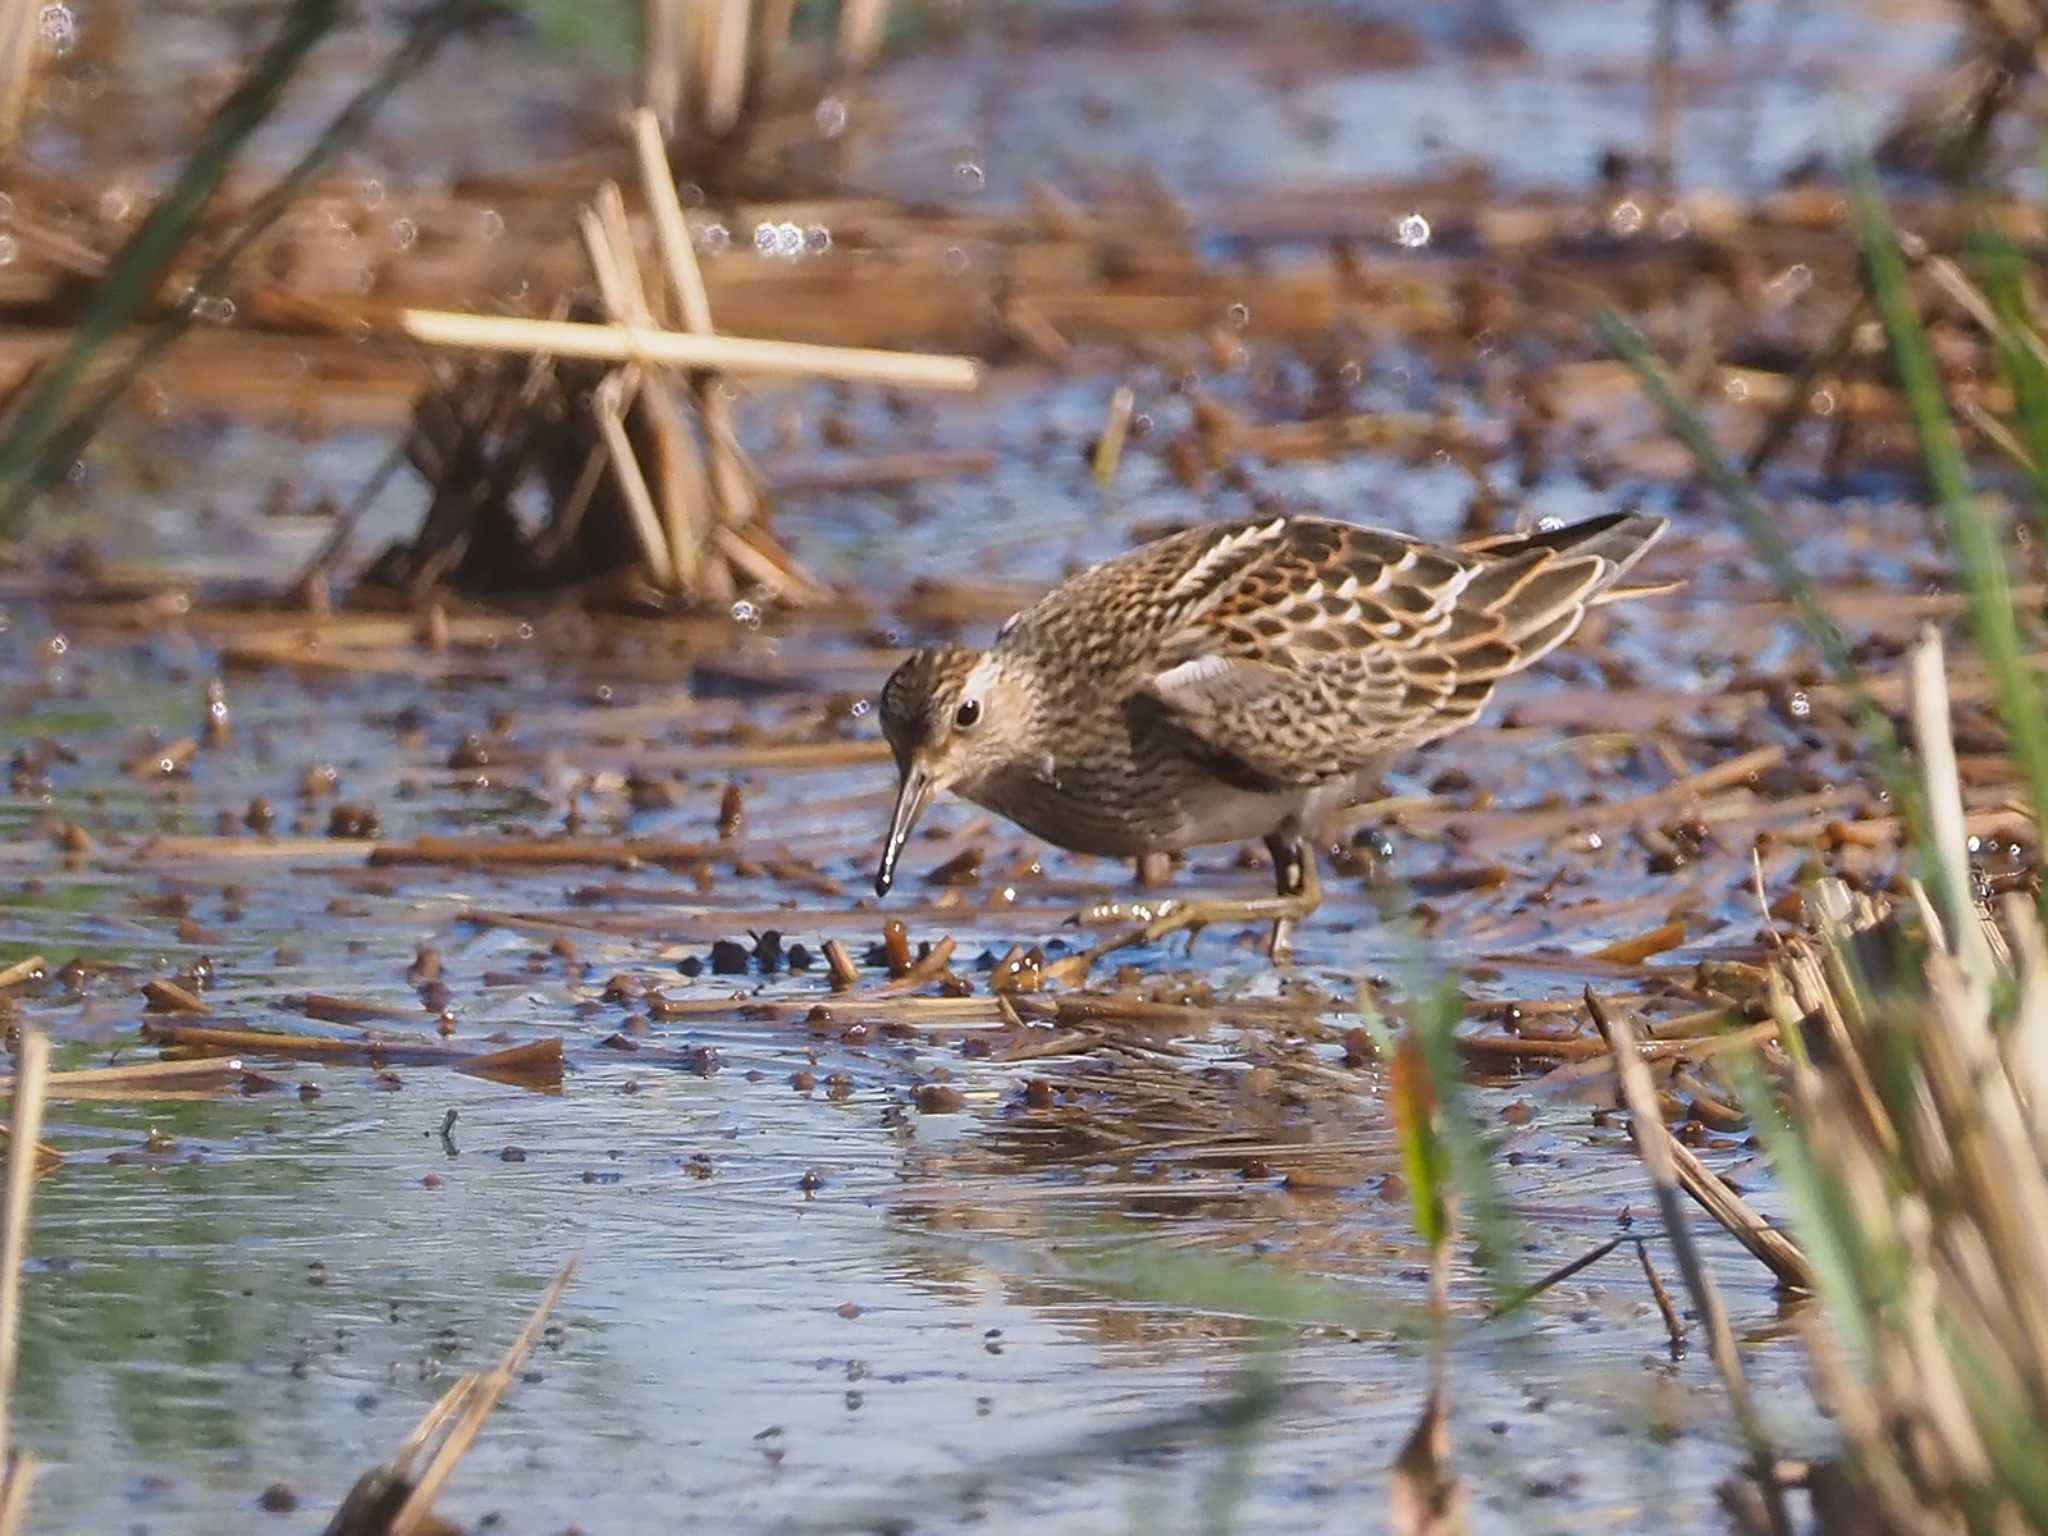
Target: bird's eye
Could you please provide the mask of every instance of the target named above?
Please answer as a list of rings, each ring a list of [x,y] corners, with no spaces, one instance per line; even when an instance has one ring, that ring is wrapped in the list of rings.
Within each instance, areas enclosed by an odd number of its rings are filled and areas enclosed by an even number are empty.
[[[981,716],[981,704],[975,700],[967,700],[959,705],[955,718],[956,729],[967,730],[977,725]]]

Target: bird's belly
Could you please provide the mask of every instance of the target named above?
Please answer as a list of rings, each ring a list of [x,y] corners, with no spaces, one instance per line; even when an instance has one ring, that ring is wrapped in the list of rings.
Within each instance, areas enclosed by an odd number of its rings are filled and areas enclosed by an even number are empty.
[[[1292,816],[1308,822],[1349,797],[1350,784],[1265,792],[1229,785],[1195,764],[1176,762],[1166,766],[1155,763],[1122,771],[1061,772],[1054,781],[1023,778],[979,784],[966,796],[1046,841],[1072,852],[1108,857],[1129,857],[1263,837],[1279,829]]]

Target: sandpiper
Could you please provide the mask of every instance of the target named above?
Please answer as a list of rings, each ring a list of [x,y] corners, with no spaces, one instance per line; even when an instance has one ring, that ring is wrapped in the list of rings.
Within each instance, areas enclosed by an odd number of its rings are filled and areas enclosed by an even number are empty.
[[[1068,851],[1125,858],[1261,837],[1273,858],[1278,892],[1268,899],[1158,903],[1154,920],[1101,951],[1218,921],[1273,921],[1272,955],[1285,957],[1292,925],[1321,902],[1312,838],[1323,818],[1351,801],[1393,758],[1472,722],[1502,681],[1568,640],[1592,606],[1643,592],[1617,585],[1665,529],[1660,517],[1616,514],[1549,530],[1454,548],[1328,519],[1282,516],[1231,521],[1170,535],[1078,574],[1005,622],[986,651],[946,645],[920,651],[898,666],[881,693],[881,720],[901,777],[875,889],[886,895],[907,838],[936,793],[948,789]]]

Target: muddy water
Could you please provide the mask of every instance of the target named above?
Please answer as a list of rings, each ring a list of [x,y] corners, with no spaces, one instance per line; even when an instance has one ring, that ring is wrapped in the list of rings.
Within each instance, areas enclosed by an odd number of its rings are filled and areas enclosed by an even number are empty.
[[[392,1008],[378,1028],[432,1038],[436,1014],[407,973],[422,945],[438,950],[456,1042],[560,1038],[569,1063],[559,1094],[495,1085],[435,1067],[260,1062],[261,1091],[192,1101],[55,1105],[50,1133],[69,1161],[41,1185],[21,1431],[50,1458],[41,1504],[58,1528],[203,1531],[283,1482],[300,1506],[265,1523],[309,1531],[459,1371],[485,1364],[566,1255],[583,1263],[551,1339],[468,1461],[446,1507],[514,1529],[761,1528],[875,1512],[1107,1531],[1212,1500],[1226,1451],[1184,1427],[1105,1456],[1109,1436],[1228,1393],[1259,1330],[1260,1292],[1218,1299],[1172,1261],[1233,1259],[1326,1281],[1326,1326],[1284,1330],[1293,1399],[1252,1448],[1246,1521],[1369,1516],[1419,1403],[1421,1273],[1376,1070],[1345,1065],[1340,1041],[1361,976],[1400,987],[1405,952],[1357,877],[1342,877],[1285,978],[1232,932],[1135,956],[1153,982],[1180,978],[1218,1000],[1213,1019],[1101,1053],[1000,1064],[989,1020],[893,1033],[888,1012],[830,998],[819,970],[711,974],[712,941],[871,944],[882,921],[864,887],[889,788],[885,764],[803,772],[710,766],[745,738],[871,740],[853,634],[744,625],[694,663],[617,642],[563,655],[546,620],[464,660],[505,680],[228,673],[233,745],[197,753],[188,777],[149,773],[146,732],[195,733],[219,643],[176,621],[144,645],[115,633],[105,607],[16,603],[5,638],[12,739],[54,736],[71,753],[6,801],[5,948],[91,969],[21,997],[21,1015],[54,1031],[63,1066],[139,1057],[140,982],[209,961],[215,1021],[306,1030],[305,992]],[[1470,1266],[1454,1373],[1459,1454],[1492,1530],[1661,1527],[1675,1508],[1703,1518],[1733,1452],[1699,1357],[1670,1361],[1650,1298],[1625,1251],[1557,1291],[1524,1329],[1484,1326]],[[1697,956],[1742,951],[1756,929],[1745,843],[1655,880],[1639,847],[1587,833],[1489,840],[1392,827],[1395,866],[1410,880],[1498,863],[1500,883],[1430,897],[1441,952],[1468,962],[1473,1012],[1570,997],[1588,979],[1656,1001]],[[1080,425],[1078,390],[1064,385],[947,409],[944,436],[989,441],[1021,467],[893,501],[845,495],[806,512],[803,552],[822,576],[859,586],[893,524],[911,523],[921,571],[1043,581],[1194,505],[1140,454],[1106,500],[1078,458],[1003,443],[1002,420]],[[1058,915],[1091,891],[1129,889],[1127,870],[1055,855],[963,806],[942,807],[895,901],[916,940],[956,937],[961,975],[1016,941],[1065,943]],[[1594,1093],[1510,1083],[1481,1096],[1537,1274],[1647,1213],[1636,1165]],[[1565,656],[1514,695],[1530,723],[1470,734],[1397,776],[1397,795],[1461,772],[1512,808],[1626,798],[1668,781],[1652,753],[1617,746],[1593,659]],[[380,838],[560,830],[574,802],[584,833],[713,844],[706,871],[365,868],[361,844],[321,839],[338,803],[374,809]],[[1608,640],[1647,687],[1678,693],[1658,733],[1687,753],[1735,716],[1716,679],[1759,635],[1700,636],[1726,591],[1713,581],[1616,618]],[[273,855],[250,833],[165,857],[152,838],[208,835],[259,796],[311,844]],[[225,515],[250,576],[290,569],[313,531]],[[1687,946],[1644,970],[1582,958],[1690,908]],[[1743,1328],[1771,1330],[1781,1314],[1753,1265],[1718,1255]],[[1302,469],[1336,507],[1368,503],[1398,471]],[[1176,876],[1181,886],[1254,891],[1263,877],[1215,849]],[[667,1021],[604,994],[621,973],[681,1004],[726,1005]],[[1791,1352],[1762,1349],[1757,1366],[1804,1444]],[[919,877],[969,844],[984,850],[979,884],[935,889]],[[96,847],[72,870],[50,851],[51,816],[86,827]],[[996,551],[974,531],[1028,495],[1032,526]],[[965,1095],[959,1114],[919,1113],[914,1088],[943,1080]],[[1689,534],[1671,564],[1709,570],[1725,535]],[[672,804],[634,809],[624,775],[673,780]],[[745,800],[739,837],[718,849],[721,801],[736,782]],[[1259,1025],[1255,1004],[1305,995],[1296,1024]],[[734,678],[774,675],[784,691],[737,701]],[[1422,527],[1432,500],[1428,471],[1406,476]],[[1137,1279],[1099,1269],[1135,1251],[1154,1266]]]
[[[81,967],[15,993],[17,1016],[53,1032],[60,1068],[144,1058],[140,984],[204,966],[213,1024],[353,1033],[308,1020],[307,993],[385,1008],[376,1029],[468,1046],[559,1039],[567,1067],[558,1091],[488,1082],[444,1067],[251,1059],[247,1092],[51,1106],[65,1167],[40,1183],[16,1425],[42,1458],[38,1529],[311,1531],[459,1373],[489,1364],[565,1257],[582,1260],[557,1322],[442,1501],[453,1517],[514,1532],[923,1526],[1090,1531],[1181,1528],[1242,1486],[1241,1525],[1373,1523],[1422,1396],[1423,1255],[1412,1236],[1378,1069],[1345,1057],[1358,989],[1396,1000],[1416,984],[1413,943],[1379,918],[1385,888],[1341,862],[1292,970],[1274,974],[1246,933],[1136,953],[1129,985],[1202,1012],[1040,1055],[1062,1026],[1000,1021],[981,965],[1017,943],[1074,944],[1060,918],[1089,895],[1131,891],[1127,869],[1058,855],[963,806],[941,806],[886,911],[865,890],[889,788],[887,766],[760,767],[763,743],[869,744],[868,699],[895,646],[925,634],[906,598],[913,578],[1032,590],[1165,524],[1247,510],[1246,494],[1186,492],[1141,438],[1106,492],[1084,462],[1111,379],[1000,375],[985,398],[894,413],[863,399],[831,406],[864,445],[989,449],[986,475],[797,501],[780,523],[811,571],[872,605],[849,624],[761,625],[742,612],[716,638],[526,614],[441,658],[411,647],[323,671],[238,668],[208,599],[282,583],[328,534],[324,519],[270,515],[270,486],[345,499],[385,451],[371,433],[301,444],[235,425],[131,427],[102,447],[63,528],[148,569],[193,605],[74,601],[17,580],[0,637],[4,745],[24,754],[0,809],[0,963],[33,953]],[[1686,592],[1613,614],[1505,698],[1493,721],[1398,771],[1387,792],[1436,811],[1367,813],[1332,834],[1388,842],[1408,915],[1461,971],[1473,1032],[1570,1010],[1589,981],[1660,1018],[1698,1008],[1696,962],[1755,956],[1754,845],[1773,893],[1811,856],[1811,823],[1855,777],[1798,693],[1768,687],[1794,648],[1729,532],[1689,505],[1654,571],[1693,578]],[[1406,64],[1314,71],[1283,55],[1235,73],[1198,41],[1127,55],[1059,40],[905,63],[904,89],[934,110],[878,152],[876,175],[906,191],[978,165],[992,195],[1107,145],[1197,196],[1249,178],[1415,173],[1453,154],[1489,155],[1512,180],[1575,181],[1643,116],[1617,5],[1524,28],[1534,47],[1496,62],[1498,117],[1452,110],[1466,45],[1424,31]],[[1461,1254],[1451,1375],[1454,1454],[1484,1532],[1704,1526],[1737,1449],[1702,1355],[1676,1358],[1627,1249],[1553,1291],[1521,1325],[1486,1324],[1478,1265]],[[1495,1078],[1477,1096],[1532,1276],[1650,1219],[1647,1195],[1603,1085]],[[1737,187],[1823,133],[1817,100],[1861,7],[1783,7],[1792,41],[1759,76],[1771,7],[1739,7],[1733,41],[1699,61],[1684,176]],[[1475,489],[1464,469],[1365,456],[1260,470],[1261,497],[1441,537],[1460,531]],[[369,866],[366,840],[327,836],[338,805],[374,812],[376,841],[559,833],[707,845],[675,868]],[[893,914],[919,943],[951,937],[973,997],[945,1016],[829,994],[817,955],[830,937],[862,956]],[[1904,493],[1878,485],[1865,540],[1788,481],[1781,506],[1821,582],[1890,591],[1925,552]],[[1709,1245],[1784,1451],[1822,1447],[1768,1279],[1727,1243]],[[1602,810],[1751,752],[1777,755],[1685,859],[1611,824]],[[1171,1417],[1224,1399],[1270,1340],[1291,1394],[1248,1444]],[[1902,74],[1939,56],[1939,29],[1913,10],[1877,32],[1858,66]],[[1436,401],[1419,359],[1363,357],[1357,409]],[[1583,517],[1614,505],[1566,464],[1520,495],[1525,516]],[[149,764],[202,725],[204,684],[223,675],[234,737],[166,775]],[[1170,370],[1117,366],[1162,441],[1186,423]],[[825,403],[803,394],[749,403],[742,427],[768,461],[790,409],[812,430]],[[1266,881],[1224,848],[1191,858],[1176,888],[1254,892]],[[779,964],[718,975],[712,948],[775,930]],[[1776,1209],[1739,1129],[1703,1151]],[[418,499],[395,489],[359,533],[359,553],[409,526]],[[1600,953],[1675,920],[1683,940],[1639,964]],[[954,888],[921,877],[971,847],[981,876]],[[1155,87],[1201,65],[1214,87],[1196,102]],[[408,973],[423,947],[439,953],[441,994]],[[276,816],[267,838],[240,822],[257,798]],[[933,1086],[960,1093],[954,1113],[918,1108]],[[1289,1312],[1270,1277],[1314,1282]],[[744,814],[721,841],[721,807],[737,785]],[[69,861],[57,851],[62,823],[91,838]],[[1672,508],[1656,480],[1624,493]]]

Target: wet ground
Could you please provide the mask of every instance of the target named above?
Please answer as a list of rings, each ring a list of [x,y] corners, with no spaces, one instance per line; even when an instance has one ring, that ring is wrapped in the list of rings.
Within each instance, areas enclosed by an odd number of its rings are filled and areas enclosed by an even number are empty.
[[[767,621],[748,607],[692,627],[546,611],[455,616],[445,650],[397,623],[228,612],[230,588],[284,586],[330,526],[277,508],[353,491],[389,440],[369,431],[303,444],[231,423],[135,425],[104,445],[63,530],[120,556],[118,574],[8,577],[0,663],[12,781],[0,805],[0,963],[41,954],[49,973],[8,993],[15,1017],[53,1032],[60,1069],[154,1057],[143,1027],[268,1028],[385,1045],[376,1059],[252,1056],[222,1091],[53,1103],[47,1135],[67,1161],[39,1184],[16,1431],[43,1456],[38,1528],[191,1532],[243,1526],[312,1531],[456,1375],[491,1360],[566,1256],[583,1261],[553,1328],[442,1501],[462,1521],[515,1532],[918,1526],[1116,1532],[1192,1525],[1241,1486],[1241,1526],[1376,1523],[1391,1463],[1421,1407],[1426,1255],[1412,1233],[1380,1068],[1355,1048],[1356,1000],[1412,993],[1419,950],[1458,967],[1502,1190],[1521,1218],[1529,1278],[1646,1219],[1650,1202],[1605,1081],[1573,1065],[1583,987],[1698,1033],[1773,920],[1760,909],[1814,865],[1876,881],[1891,861],[1884,804],[1859,782],[1836,700],[1804,674],[1790,625],[1720,514],[1656,472],[1594,478],[1568,458],[1506,496],[1497,521],[1591,515],[1628,499],[1675,516],[1646,574],[1688,579],[1685,591],[1603,614],[1475,728],[1400,769],[1381,799],[1330,829],[1330,900],[1279,973],[1246,932],[1157,945],[1081,988],[997,993],[1012,949],[1084,942],[1061,918],[1092,895],[1134,891],[1128,868],[1058,855],[963,805],[941,806],[885,906],[867,888],[892,779],[867,704],[894,656],[950,605],[971,638],[1060,574],[1165,526],[1273,501],[1449,538],[1467,530],[1475,482],[1462,465],[1368,454],[1261,468],[1255,487],[1190,493],[1158,450],[1187,420],[1175,366],[1119,364],[1151,426],[1105,491],[1085,462],[1112,379],[1007,370],[983,397],[898,411],[793,392],[747,403],[741,426],[764,460],[830,413],[868,447],[987,449],[986,473],[792,500],[777,525],[813,574],[859,597],[861,614]],[[1416,175],[1436,153],[1488,155],[1511,180],[1575,182],[1643,106],[1618,6],[1539,25],[1499,69],[1499,119],[1444,109],[1466,66],[1434,33],[1368,72],[1263,54],[1235,73],[1199,38],[1142,53],[1152,86],[1080,34],[901,65],[910,99],[932,97],[946,164],[999,121],[988,186],[1105,139],[1193,194],[1255,176]],[[1487,1324],[1479,1269],[1462,1253],[1450,1384],[1454,1458],[1484,1532],[1709,1529],[1734,1437],[1702,1350],[1677,1357],[1627,1248],[1550,1292],[1521,1323]],[[1869,475],[1851,502],[1797,453],[1772,485],[1787,527],[1882,674],[1938,597],[1912,487]],[[1739,7],[1737,40],[1694,64],[1703,124],[1759,112],[1746,159],[1687,159],[1684,175],[1731,189],[1827,130],[1817,88],[1864,9]],[[1709,1246],[1784,1452],[1824,1447],[1768,1276],[1718,1234]],[[1669,1086],[1701,1152],[1775,1210],[1743,1125],[1721,1125],[1710,1062]],[[1206,1421],[1159,1423],[1225,1399],[1272,1338],[1292,1394],[1244,1445]],[[1871,69],[1931,69],[1945,34],[1917,11],[1872,32]],[[497,1082],[428,1056],[559,1041],[562,1071]],[[1441,385],[1391,347],[1363,360],[1360,408],[1395,408]],[[914,946],[952,940],[951,985],[896,982],[874,946],[893,917]],[[1174,872],[1175,890],[1262,891],[1270,877],[1220,848]],[[2006,860],[2013,824],[1994,775],[1971,788],[1987,874]],[[1247,125],[1208,147],[1161,83],[1209,69],[1198,115]],[[143,983],[179,977],[203,995],[207,1016],[144,1015]],[[406,528],[418,504],[395,490],[356,539],[363,551]],[[596,852],[498,861],[566,830]],[[1770,23],[1793,40],[1761,80],[1753,69]],[[838,939],[860,975],[835,991],[823,952]],[[1644,441],[1648,417],[1615,409],[1608,440]],[[226,704],[227,739],[206,741],[209,700]],[[1431,147],[1403,114],[1447,123]]]

